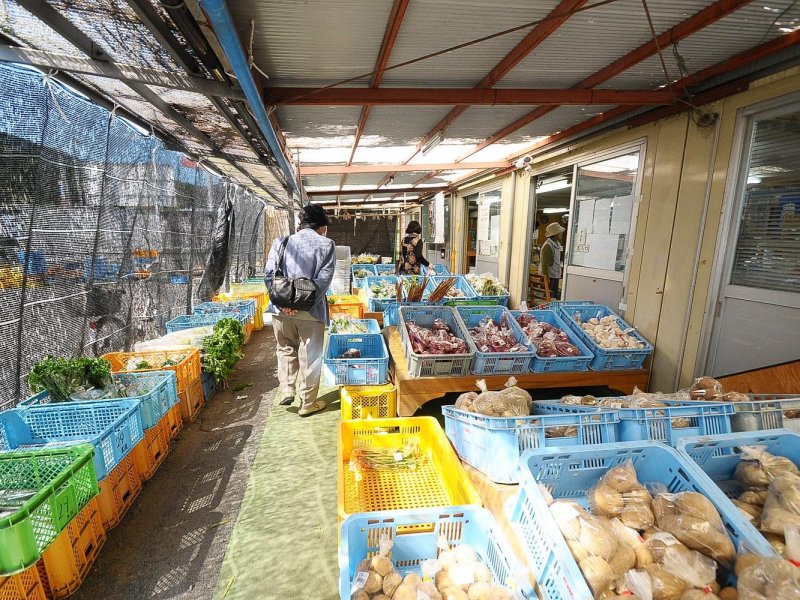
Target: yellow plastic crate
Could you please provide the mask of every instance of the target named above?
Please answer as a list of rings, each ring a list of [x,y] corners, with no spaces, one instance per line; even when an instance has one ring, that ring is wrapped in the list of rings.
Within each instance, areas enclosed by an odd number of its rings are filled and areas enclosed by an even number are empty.
[[[34,565],[16,574],[4,576],[0,576],[0,599],[5,600],[46,600],[44,589],[36,565]]]
[[[472,504],[481,506],[481,499],[451,446],[442,428],[434,417],[407,417],[403,418],[341,421],[339,425],[337,449],[338,469],[338,516],[340,522],[351,514],[363,512]],[[400,448],[409,443],[418,444],[423,456],[415,470],[394,470],[362,471],[360,480],[349,466],[351,452],[356,448]]]
[[[265,284],[262,280],[258,282],[254,282],[248,283],[247,282],[235,283],[230,283],[230,290],[232,294],[259,292],[264,293],[268,303],[268,292]]]
[[[131,451],[137,470],[142,481],[149,480],[154,474],[166,457],[169,451],[169,436],[168,427],[169,419],[165,416],[154,427],[144,430],[144,437]]]
[[[396,399],[396,387],[390,383],[385,385],[375,386],[342,386],[340,391],[341,420],[360,419],[392,418],[397,416]]]
[[[107,532],[117,525],[138,496],[142,488],[142,482],[137,469],[133,455],[129,452],[107,475],[99,484],[100,494],[96,497],[103,526]]]
[[[215,302],[227,302],[232,300],[243,299],[247,300],[251,299],[256,301],[256,312],[254,318],[253,330],[261,330],[264,326],[264,321],[263,314],[267,306],[267,294],[264,292],[250,291],[252,292],[233,292],[221,293],[212,299]]]
[[[194,420],[205,402],[202,389],[202,379],[199,375],[189,386],[186,390],[178,394],[179,401],[177,405],[179,408],[181,422],[188,423]],[[169,417],[168,432],[169,439],[171,439],[178,433],[175,430],[175,417],[168,412]],[[182,423],[178,423],[178,431],[182,427]]]
[[[327,297],[329,304],[329,311],[330,315],[344,315],[359,319],[364,317],[364,305],[358,295],[332,295]]]

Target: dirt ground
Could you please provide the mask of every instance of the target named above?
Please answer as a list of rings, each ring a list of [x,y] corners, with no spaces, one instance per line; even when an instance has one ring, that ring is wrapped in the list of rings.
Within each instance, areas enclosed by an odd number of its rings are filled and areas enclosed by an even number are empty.
[[[114,599],[119,600],[137,600],[149,598],[207,599],[212,595],[246,487],[251,466],[268,417],[277,382],[274,338],[271,327],[254,333],[236,372],[231,378],[228,390],[220,391],[204,408],[193,423],[186,424],[172,446],[170,453],[153,478],[144,484],[142,492],[120,524],[109,532],[105,545],[83,585],[74,597],[80,600]],[[232,392],[236,385],[252,384],[239,392]]]

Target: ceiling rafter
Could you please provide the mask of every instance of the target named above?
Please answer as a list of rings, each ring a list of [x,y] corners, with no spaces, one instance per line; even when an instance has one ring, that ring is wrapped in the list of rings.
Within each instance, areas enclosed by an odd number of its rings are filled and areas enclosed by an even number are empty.
[[[643,44],[575,85],[572,89],[590,89],[610,79],[655,54],[661,49],[667,48],[752,2],[752,0],[717,0],[716,2]],[[556,106],[542,106],[530,112],[488,137],[468,151],[457,158],[455,162],[460,162],[555,110]],[[432,173],[414,182],[415,185],[435,177],[439,173]]]
[[[370,81],[370,88],[378,88],[383,77],[384,70],[387,65],[405,15],[410,0],[395,0],[392,7],[376,61],[374,71]],[[370,112],[370,105],[362,107],[348,161],[347,166],[351,165],[365,128]],[[342,174],[339,184],[340,191],[346,182],[347,174]]]
[[[800,48],[800,30],[783,35],[771,41],[734,56],[678,80],[672,84],[674,89],[687,90],[691,87],[708,80],[731,73],[785,51]],[[540,140],[522,150],[506,157],[510,161],[520,155],[530,154],[564,140],[572,140],[594,128],[628,115],[634,119],[625,123],[629,127],[644,124],[690,108],[686,105],[680,104],[665,110],[657,110],[634,116],[637,107],[619,106]],[[720,99],[725,94],[729,95],[741,87],[742,83],[734,81],[723,84],[720,88],[711,90],[692,97],[693,104],[700,105]],[[475,175],[468,176],[452,182],[449,188],[454,189]],[[485,176],[491,173],[482,173]],[[502,170],[494,174],[502,173]]]
[[[379,163],[369,164],[358,164],[346,166],[339,164],[328,165],[310,164],[300,166],[300,175],[306,175],[365,173],[408,172],[418,172],[437,170],[443,171],[454,170],[468,170],[498,168],[503,168],[511,165],[510,161],[481,161],[479,162],[462,163],[410,164],[383,164]]]
[[[479,82],[475,85],[475,89],[488,88],[493,86],[564,23],[569,19],[573,11],[585,5],[589,0],[561,0],[545,19],[537,25]],[[468,106],[459,105],[452,108],[442,120],[423,136],[417,144],[413,153],[405,162],[412,160],[433,137],[450,125],[462,114],[467,110]],[[389,174],[380,182],[380,186],[393,175]]]
[[[341,106],[400,105],[452,105],[459,102],[462,106],[485,105],[548,105],[669,104],[674,100],[670,90],[563,89],[529,89],[451,88],[332,88],[311,94],[312,88],[276,88],[266,89],[266,98],[271,104]]]

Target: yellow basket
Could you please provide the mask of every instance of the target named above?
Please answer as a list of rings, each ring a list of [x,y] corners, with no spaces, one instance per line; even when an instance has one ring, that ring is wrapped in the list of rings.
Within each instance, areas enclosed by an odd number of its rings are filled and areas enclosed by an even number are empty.
[[[252,292],[234,292],[220,293],[212,299],[215,302],[227,302],[232,300],[241,299],[247,300],[251,299],[256,301],[256,310],[254,318],[254,330],[261,330],[264,326],[264,321],[263,314],[267,306],[267,294],[263,292],[250,291]]]
[[[56,599],[65,598],[75,593],[86,577],[106,539],[106,537],[96,499],[92,499],[56,538],[42,553],[42,557],[37,564],[39,575],[47,598]]]
[[[359,319],[364,317],[364,305],[358,295],[332,295],[327,297],[329,304],[329,311],[330,315],[344,315]]]
[[[262,280],[258,282],[248,283],[243,282],[241,283],[230,283],[230,291],[234,294],[259,292],[265,294],[266,300],[268,303],[268,294],[266,286]]]
[[[97,501],[103,526],[107,531],[116,526],[141,492],[142,482],[136,467],[133,455],[129,453],[113,468],[99,484],[100,492],[97,497]]]
[[[165,423],[164,426],[166,430],[168,441],[172,441],[182,429],[183,425],[183,419],[181,411],[182,406],[180,402],[179,402],[170,409],[165,414],[163,419]],[[202,386],[201,388],[201,398],[202,396]]]
[[[144,430],[144,437],[131,451],[141,480],[145,481],[150,479],[166,457],[169,451],[168,424],[168,418],[165,414],[156,426]]]
[[[338,470],[338,516],[340,522],[351,514],[363,512],[472,504],[480,506],[481,500],[440,425],[433,417],[409,417],[405,418],[340,421],[337,448]],[[414,470],[361,470],[359,479],[349,465],[351,453],[355,448],[400,448],[409,443],[417,444],[423,456]]]
[[[204,398],[202,388],[202,379],[199,375],[189,386],[186,390],[178,394],[179,400],[178,404],[180,413],[181,421],[187,423],[193,421],[204,404]],[[177,433],[174,429],[174,423],[169,423],[168,439],[172,439]],[[183,426],[178,425],[178,430]],[[171,420],[175,418],[170,416]]]
[[[341,420],[360,419],[392,418],[397,416],[396,399],[396,387],[390,383],[385,385],[375,386],[342,386],[340,391]]]
[[[46,600],[44,589],[36,565],[34,565],[16,574],[7,576],[0,576],[0,599],[5,600]]]

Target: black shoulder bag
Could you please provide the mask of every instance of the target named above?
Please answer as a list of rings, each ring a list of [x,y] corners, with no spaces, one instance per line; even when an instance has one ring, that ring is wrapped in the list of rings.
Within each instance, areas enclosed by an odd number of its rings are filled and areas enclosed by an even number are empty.
[[[316,304],[317,297],[316,286],[312,280],[304,277],[294,279],[284,275],[283,266],[285,249],[288,242],[288,236],[282,240],[276,261],[274,276],[268,290],[271,302],[275,307],[307,311]]]

